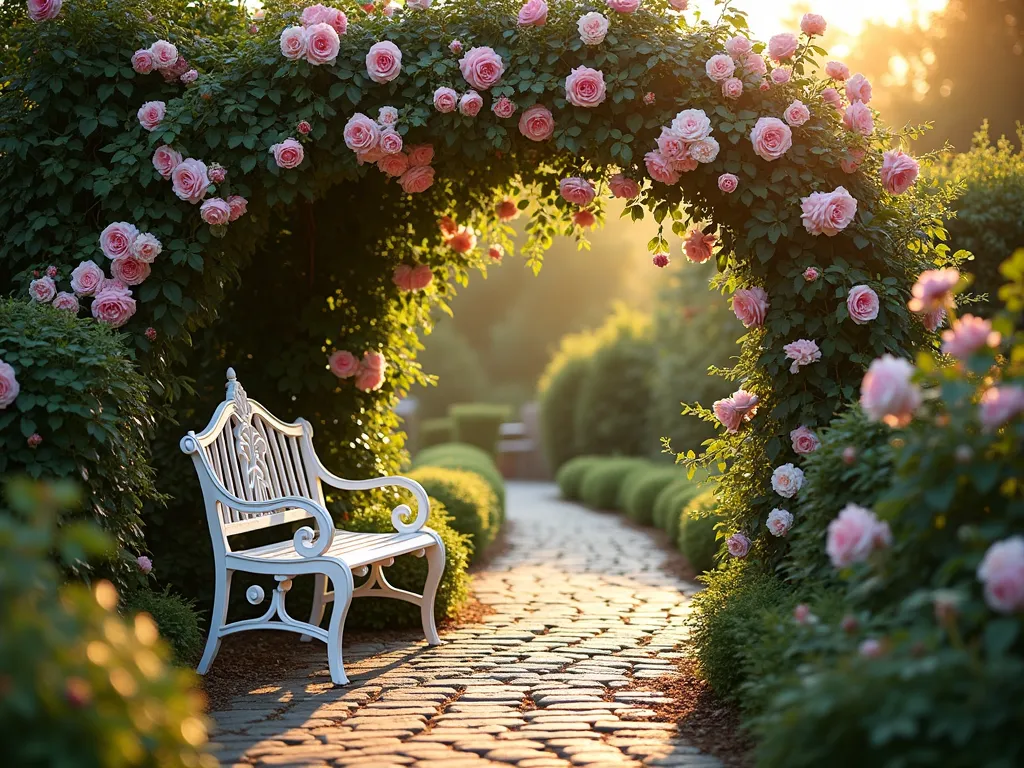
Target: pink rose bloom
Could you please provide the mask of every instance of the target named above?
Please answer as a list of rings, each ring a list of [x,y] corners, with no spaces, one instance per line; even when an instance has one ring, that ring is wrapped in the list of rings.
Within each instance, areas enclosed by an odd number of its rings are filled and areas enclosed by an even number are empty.
[[[603,72],[587,67],[578,67],[573,69],[565,81],[566,99],[575,106],[589,108],[598,107],[606,98],[606,89]]]
[[[297,132],[303,135],[307,135],[311,132],[312,128],[311,124],[307,120],[302,120],[297,124],[296,128]]]
[[[429,144],[413,145],[408,149],[409,159],[409,166],[414,167],[427,166],[431,164],[434,154],[433,146]]]
[[[337,31],[330,25],[322,22],[309,26],[306,30],[306,60],[313,65],[331,64],[335,62],[340,50],[340,39]]]
[[[458,93],[449,87],[438,87],[433,94],[433,105],[438,112],[445,113],[449,113],[455,110],[458,104]]]
[[[211,183],[208,174],[207,166],[200,160],[188,158],[179,163],[173,170],[171,174],[172,188],[179,199],[195,204],[204,198]]]
[[[727,550],[733,557],[740,558],[746,557],[749,551],[751,544],[750,540],[742,533],[736,533],[727,538],[726,542]]]
[[[743,69],[750,75],[757,75],[764,76],[767,72],[767,65],[764,59],[760,54],[754,53],[749,53],[743,58],[742,65]]]
[[[380,133],[380,149],[387,155],[394,155],[400,153],[403,148],[403,140],[401,135],[392,128],[388,128]]]
[[[308,46],[307,30],[302,27],[296,26],[291,26],[282,31],[279,42],[280,51],[284,57],[290,60],[298,60],[306,57]]]
[[[462,52],[463,46],[461,42],[457,40],[452,40],[449,44],[449,49],[452,53],[457,55]]]
[[[377,162],[377,166],[380,171],[391,177],[399,177],[407,171],[410,166],[408,155],[403,152],[385,156]]]
[[[136,312],[136,302],[131,296],[130,291],[125,288],[119,289],[113,288],[102,290],[96,294],[91,307],[92,316],[100,322],[104,323],[114,328],[118,328],[124,325]]]
[[[137,236],[133,242],[131,248],[131,256],[145,263],[152,264],[162,251],[162,244],[155,236],[150,233],[142,233]]]
[[[717,238],[714,234],[705,234],[699,225],[691,229],[685,241],[683,247],[685,254],[690,261],[696,263],[704,263],[712,257],[712,251]]]
[[[178,62],[179,56],[176,46],[169,42],[164,40],[157,40],[150,46],[149,51],[153,58],[154,62],[154,67],[159,70],[164,70],[172,68]]]
[[[872,87],[869,81],[862,74],[858,73],[850,77],[846,82],[846,93],[848,101],[853,102],[859,101],[865,104],[870,102],[872,95]]]
[[[837,110],[842,109],[842,98],[838,91],[834,88],[830,87],[823,90],[821,95],[824,102]]]
[[[826,19],[820,15],[812,13],[807,13],[802,17],[800,26],[803,33],[809,36],[818,36],[823,35],[827,27]]]
[[[805,282],[814,282],[819,276],[818,270],[813,267],[809,267],[805,269],[803,275]]]
[[[792,76],[792,72],[789,68],[783,67],[777,67],[771,71],[771,78],[774,83],[779,85],[788,83]]]
[[[384,371],[370,368],[360,368],[355,377],[355,386],[359,389],[365,392],[370,392],[380,390],[385,381],[385,376]]]
[[[806,230],[813,235],[824,234],[829,237],[834,236],[845,229],[854,219],[857,209],[857,201],[841,186],[829,193],[815,192],[801,200],[802,220]]]
[[[101,283],[104,278],[103,270],[92,261],[83,261],[72,271],[71,278],[71,287],[74,292],[81,296],[88,296],[93,295],[97,288]]]
[[[726,41],[725,48],[729,55],[738,60],[741,60],[752,51],[752,43],[749,39],[742,35],[737,35]]]
[[[593,200],[595,196],[595,189],[589,181],[579,177],[570,177],[561,180],[559,186],[559,191],[562,198],[568,202],[576,205],[583,206],[589,205]]]
[[[756,154],[767,161],[772,161],[780,158],[792,147],[792,132],[789,126],[779,119],[772,117],[760,117],[751,132],[751,141]]]
[[[656,253],[652,258],[652,264],[657,267],[662,268],[667,267],[670,263],[670,259],[667,253]]]
[[[229,207],[229,222],[234,222],[247,212],[247,199],[242,196],[236,195],[232,195],[227,198],[227,203]]]
[[[954,267],[935,270],[927,270],[921,274],[912,289],[912,297],[908,304],[909,309],[914,312],[921,313],[934,311],[952,306],[953,300],[951,291],[960,282],[960,274]]]
[[[732,297],[732,308],[736,316],[746,328],[759,327],[763,325],[767,311],[770,305],[766,291],[757,285],[752,287],[736,289]]]
[[[612,176],[609,180],[609,187],[614,197],[622,199],[630,200],[634,199],[640,195],[640,185],[634,180],[620,173]]]
[[[863,325],[877,318],[879,310],[879,300],[876,292],[866,285],[857,285],[851,288],[847,298],[847,306],[850,318],[858,325]]]
[[[189,70],[190,66],[187,60],[182,56],[178,56],[174,63],[160,72],[164,81],[170,83],[180,79],[180,76],[184,74]]]
[[[743,423],[750,421],[756,413],[759,397],[741,389],[728,397],[714,402],[712,410],[719,421],[726,429],[728,433],[735,434]]]
[[[775,508],[770,512],[766,521],[766,527],[771,534],[776,537],[785,537],[792,526],[793,522],[793,515],[788,511],[783,509]],[[803,622],[798,615],[798,620],[802,623],[808,619],[809,609],[806,613],[802,612],[803,618]],[[803,605],[796,608],[807,608],[807,605]]]
[[[512,116],[515,112],[517,108],[515,103],[505,96],[502,96],[492,104],[492,110],[495,115],[500,118],[507,118]]]
[[[15,371],[13,367],[0,359],[0,409],[4,409],[13,404],[20,392],[20,386],[17,380]]]
[[[829,61],[826,65],[826,73],[829,78],[839,81],[845,81],[851,76],[848,68],[844,63],[833,61]]]
[[[874,129],[873,116],[870,109],[860,101],[849,104],[844,113],[843,122],[849,130],[868,136],[872,133]]]
[[[395,285],[401,290],[406,292],[410,292],[414,290],[412,284],[412,266],[406,264],[402,264],[395,267],[392,280]]]
[[[850,148],[844,155],[840,162],[840,167],[845,173],[852,174],[860,167],[866,153],[865,150],[857,148]]]
[[[884,652],[882,644],[876,639],[870,638],[863,641],[858,648],[858,653],[861,657],[868,658],[878,658],[882,656]]]
[[[807,366],[821,359],[821,353],[817,344],[814,340],[799,339],[784,346],[784,351],[787,358],[793,361],[790,367],[790,374],[796,374],[800,367]]]
[[[640,5],[640,0],[607,0],[607,6],[618,13],[631,14],[636,12]]]
[[[534,105],[524,111],[519,119],[519,129],[522,135],[531,140],[538,142],[550,139],[554,131],[554,123],[552,114],[548,108],[541,105]]]
[[[320,4],[316,4],[303,9],[301,16],[301,22],[303,26],[310,27],[322,23],[330,25],[339,36],[347,33],[347,17],[341,10]]]
[[[979,418],[985,431],[993,431],[1005,424],[1016,415],[1024,410],[1024,387],[1013,385],[992,386],[983,394],[979,404]]]
[[[149,276],[151,272],[151,265],[134,257],[128,257],[114,262],[111,266],[111,274],[114,279],[118,280],[128,286],[138,285],[145,281]]]
[[[722,82],[721,87],[722,94],[724,98],[737,99],[743,94],[743,81],[735,77],[731,77]]]
[[[584,209],[574,212],[572,218],[573,224],[581,228],[592,228],[596,222],[596,217],[591,211]]]
[[[199,73],[194,69],[189,69],[184,73],[180,76],[179,80],[184,84],[189,84],[196,81],[198,79]]]
[[[500,56],[491,48],[487,46],[471,48],[460,60],[459,65],[461,73],[468,84],[479,91],[486,90],[499,82],[505,70],[505,66]]]
[[[229,204],[221,198],[214,197],[204,201],[200,209],[200,215],[204,222],[212,226],[221,226],[225,225],[229,222],[231,210]],[[125,281],[130,286],[132,283]]]
[[[548,6],[545,0],[527,0],[518,13],[518,22],[519,26],[542,26],[546,23],[548,11]]]
[[[519,210],[515,202],[509,198],[505,198],[496,205],[495,212],[500,221],[505,222],[513,220],[519,216]]]
[[[670,6],[674,9],[678,11],[684,11],[688,9],[689,0],[668,0]]]
[[[953,324],[952,329],[943,332],[942,337],[943,341],[942,348],[943,352],[964,361],[976,352],[986,346],[993,348],[997,347],[1001,341],[1001,334],[993,329],[990,321],[967,314]]]
[[[494,261],[500,261],[504,255],[502,247],[499,245],[491,245],[488,251],[489,257]]]
[[[645,154],[645,163],[647,171],[651,178],[662,183],[672,185],[677,184],[680,178],[680,174],[675,168],[672,160],[658,151],[652,151]]]
[[[729,173],[723,173],[718,180],[718,186],[721,191],[727,194],[735,192],[738,187],[739,181],[738,177],[736,175]]]
[[[57,16],[61,9],[63,0],[28,0],[27,5],[27,10],[28,16],[33,22],[38,22],[51,20]]]
[[[645,105],[653,105],[656,101],[656,96],[654,92],[649,91],[644,94],[642,100]]]
[[[870,510],[849,502],[834,520],[830,522],[827,532],[826,551],[835,568],[843,568],[866,560],[876,548],[877,544],[876,536],[881,525],[875,514]]]
[[[769,39],[768,48],[769,56],[776,61],[790,60],[797,51],[799,43],[797,36],[791,33],[782,33],[773,36]]]
[[[703,140],[711,135],[711,121],[703,110],[695,109],[687,109],[678,113],[672,122],[671,128],[683,141],[692,142]]]
[[[434,169],[429,166],[412,166],[399,179],[399,183],[405,193],[410,194],[420,193],[426,190],[433,184],[435,173]]]
[[[946,316],[946,311],[944,307],[928,312],[923,315],[921,319],[923,325],[927,331],[934,332],[944,323]]]
[[[150,558],[144,555],[137,558],[137,568],[144,574],[149,574],[153,569],[153,564]]]
[[[919,165],[918,161],[901,150],[888,151],[883,154],[883,162],[881,170],[881,177],[883,185],[890,194],[899,195],[907,191],[914,183],[918,177],[919,171]]]
[[[159,126],[165,115],[166,107],[164,101],[151,101],[143,104],[139,109],[137,113],[137,117],[140,124],[146,131],[153,131]]]
[[[799,127],[806,123],[810,118],[810,113],[808,108],[800,100],[794,100],[784,112],[785,121],[792,127]]]
[[[71,312],[77,314],[80,308],[79,299],[72,293],[62,291],[57,293],[53,301],[53,306],[58,309]]]
[[[154,151],[152,162],[153,166],[164,179],[169,179],[174,169],[182,160],[182,155],[167,145],[162,145]]]
[[[269,150],[273,155],[276,163],[279,168],[288,169],[293,169],[302,163],[304,156],[304,150],[301,144],[293,138],[289,137],[282,142],[274,145]]]
[[[365,58],[367,73],[371,80],[380,84],[389,82],[398,77],[401,72],[402,53],[392,41],[381,41],[371,46]]]
[[[214,164],[209,167],[209,176],[212,182],[216,184],[222,183],[226,178],[227,174],[226,169],[219,165]]]
[[[984,586],[985,601],[992,609],[1001,613],[1015,613],[1024,611],[1024,537],[1015,536],[993,543],[986,552],[977,572],[977,578]]]
[[[332,353],[328,359],[329,367],[332,373],[341,380],[355,376],[359,369],[359,360],[351,352],[344,350],[339,350]]]
[[[870,420],[883,422],[892,427],[900,427],[908,425],[921,402],[921,392],[911,380],[915,369],[908,361],[886,354],[872,362],[862,381],[860,403]]]
[[[53,299],[56,294],[56,285],[54,280],[47,276],[38,279],[32,280],[29,287],[29,294],[34,301],[42,303],[48,303]]]
[[[431,4],[431,0],[407,0],[406,5],[406,9],[424,10],[428,10]]]
[[[422,290],[429,286],[433,280],[433,273],[429,266],[421,264],[414,267],[411,273],[411,282],[412,290],[417,291]]]
[[[716,54],[708,59],[705,66],[706,73],[711,80],[717,82],[722,82],[732,77],[736,67],[732,57],[726,54]]]
[[[785,498],[792,498],[797,494],[804,484],[804,474],[802,470],[796,467],[792,463],[787,463],[776,468],[773,472],[771,482],[774,491]]]
[[[587,45],[598,45],[603,42],[607,34],[609,27],[609,20],[602,14],[595,12],[589,12],[580,17],[577,23],[577,26],[581,41]]]
[[[483,104],[483,99],[476,91],[470,90],[460,97],[459,106],[459,112],[465,116],[474,117],[478,114]]]
[[[100,283],[95,292],[97,294],[105,292],[120,293],[127,296],[131,296],[131,290],[120,280],[113,278],[110,279],[104,278]]]
[[[149,74],[155,69],[155,61],[153,56],[148,49],[139,49],[133,55],[131,61],[134,71],[140,74]]]
[[[675,130],[670,127],[663,127],[659,136],[656,142],[659,152],[667,158],[673,161],[686,159],[689,155],[689,143],[680,136]]]
[[[821,444],[819,439],[811,429],[803,425],[791,431],[790,435],[793,451],[799,455],[807,455],[812,453],[818,449]]]
[[[112,260],[125,258],[131,255],[131,248],[139,234],[138,229],[132,224],[125,222],[114,222],[106,227],[100,234],[99,243],[103,254]]]
[[[377,351],[365,351],[361,363],[361,369],[380,371],[383,372],[387,367],[387,363],[383,355]]]
[[[456,252],[462,254],[469,252],[476,246],[477,241],[475,233],[471,230],[464,227],[457,227],[452,221],[449,229],[442,228],[442,233],[446,243]],[[447,223],[443,219],[442,224]]]

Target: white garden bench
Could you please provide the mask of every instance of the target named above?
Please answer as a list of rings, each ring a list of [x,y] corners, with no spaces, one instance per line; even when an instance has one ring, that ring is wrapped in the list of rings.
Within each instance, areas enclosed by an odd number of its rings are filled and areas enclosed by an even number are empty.
[[[223,636],[246,630],[269,629],[301,633],[303,641],[316,638],[327,643],[330,677],[335,684],[348,684],[341,655],[344,621],[353,597],[387,597],[419,605],[424,635],[431,645],[440,644],[434,617],[434,598],[445,566],[445,549],[439,534],[425,526],[429,515],[429,500],[421,484],[403,477],[384,477],[355,481],[339,478],[325,469],[312,448],[312,426],[304,418],[290,424],[277,419],[256,401],[250,401],[231,368],[227,370],[227,394],[202,433],[189,432],[180,442],[181,451],[192,456],[202,489],[214,551],[215,569],[215,595],[208,640],[197,672],[205,675],[216,656]],[[323,483],[335,489],[356,491],[391,486],[408,489],[417,501],[416,516],[408,522],[412,510],[403,503],[392,510],[393,533],[357,533],[337,529],[325,506]],[[261,617],[226,623],[231,580],[236,571],[273,576],[277,583],[269,608]],[[383,573],[396,557],[407,553],[428,559],[428,574],[422,596],[392,587]],[[317,527],[301,526],[290,539],[249,549],[233,550],[230,540],[234,535],[308,519]],[[288,615],[284,602],[295,575],[315,575],[314,600],[308,624]],[[264,601],[264,589],[254,584],[246,590],[246,599],[255,606]],[[334,603],[327,630],[320,627],[327,603]],[[353,576],[370,576],[357,589]],[[328,578],[334,587],[328,591]]]

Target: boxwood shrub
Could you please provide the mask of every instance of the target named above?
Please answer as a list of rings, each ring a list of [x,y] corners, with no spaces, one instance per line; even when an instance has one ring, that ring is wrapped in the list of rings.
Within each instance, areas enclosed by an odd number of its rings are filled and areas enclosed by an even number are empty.
[[[584,473],[580,487],[580,498],[583,503],[595,509],[608,510],[617,510],[622,485],[630,473],[646,465],[646,460],[626,457],[610,457],[594,463]]]
[[[446,443],[433,446],[418,453],[413,462],[413,468],[431,466],[470,471],[480,475],[488,484],[498,498],[500,514],[504,519],[505,501],[505,480],[491,456],[478,447],[463,443]]]
[[[655,500],[652,517],[654,525],[668,532],[672,541],[677,541],[679,516],[691,499],[700,492],[700,488],[694,480],[687,479],[685,476],[670,483],[663,488]]]
[[[457,531],[467,536],[472,552],[471,559],[478,557],[497,535],[501,524],[497,496],[484,478],[474,472],[431,466],[423,466],[409,473],[409,477],[422,484],[430,497],[440,502],[451,517],[450,525]]]
[[[584,456],[578,456],[567,461],[558,469],[555,479],[563,499],[571,501],[579,501],[582,482],[587,470],[599,462],[604,461],[606,457]]]
[[[687,559],[694,570],[699,574],[714,568],[716,555],[719,545],[715,528],[718,519],[715,513],[715,503],[713,489],[708,488],[691,499],[680,514],[679,523],[678,548]]]
[[[175,662],[183,666],[193,666],[198,660],[204,645],[205,638],[199,623],[194,600],[187,599],[170,591],[170,587],[166,587],[161,593],[144,587],[134,590],[123,598],[121,612],[128,617],[144,612],[153,618],[160,634],[170,645],[173,651]]]
[[[679,467],[652,464],[630,474],[624,483],[621,492],[620,507],[632,521],[645,525],[652,525],[655,501],[662,490],[671,483],[685,478],[685,471]]]

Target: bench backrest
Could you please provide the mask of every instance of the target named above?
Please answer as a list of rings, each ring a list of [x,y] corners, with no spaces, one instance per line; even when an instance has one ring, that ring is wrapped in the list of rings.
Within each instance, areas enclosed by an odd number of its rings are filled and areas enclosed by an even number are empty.
[[[226,398],[215,411],[207,427],[200,434],[190,431],[181,441],[182,450],[191,455],[203,489],[211,533],[215,540],[221,539],[228,550],[227,536],[310,517],[308,513],[296,508],[254,515],[244,513],[219,500],[215,490],[218,486],[229,494],[245,501],[263,501],[298,495],[324,505],[323,491],[316,470],[317,463],[313,455],[311,426],[303,419],[290,423],[282,422],[257,402],[248,398],[233,369],[227,371]]]

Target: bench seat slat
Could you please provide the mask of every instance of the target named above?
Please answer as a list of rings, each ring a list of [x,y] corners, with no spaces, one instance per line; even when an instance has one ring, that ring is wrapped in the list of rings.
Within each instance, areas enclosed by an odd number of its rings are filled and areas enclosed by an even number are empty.
[[[419,532],[406,534],[398,533],[383,534],[350,532],[338,530],[333,542],[323,556],[336,558],[354,568],[435,545],[434,539],[428,534]],[[230,553],[229,558],[238,557],[247,559],[285,561],[302,559],[295,550],[292,540],[276,543]]]

